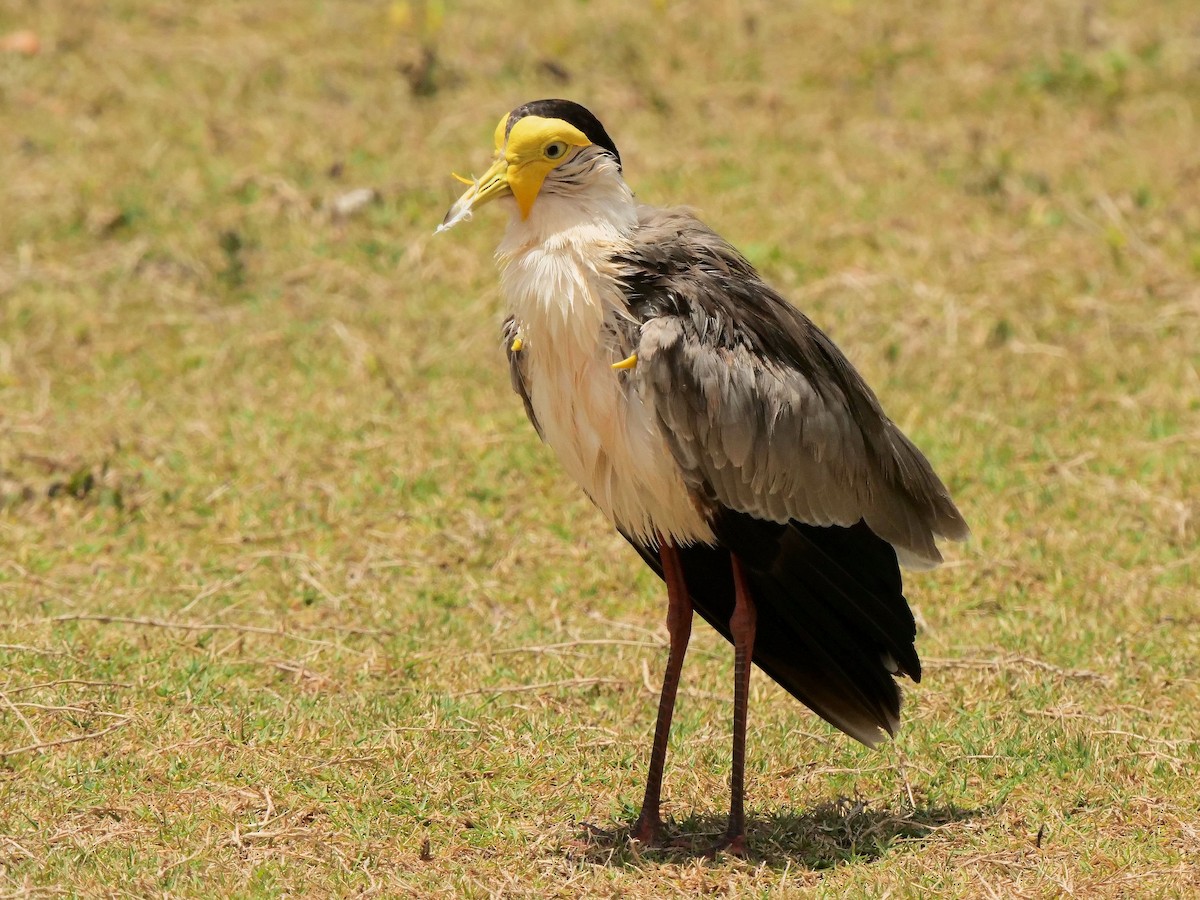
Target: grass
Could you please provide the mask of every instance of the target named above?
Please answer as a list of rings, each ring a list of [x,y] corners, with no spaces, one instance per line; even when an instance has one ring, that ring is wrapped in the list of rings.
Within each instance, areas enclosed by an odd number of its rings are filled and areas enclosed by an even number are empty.
[[[1200,889],[1200,554],[1200,130],[1200,21],[1193,3],[947,3],[931,6],[548,3],[497,9],[493,4],[67,3],[6,5],[0,31],[35,30],[42,52],[0,58],[0,896],[98,895],[825,896],[1175,897]],[[549,94],[580,98],[607,122],[644,200],[695,205],[837,339],[950,483],[976,534],[939,572],[908,577],[928,677],[910,691],[900,740],[874,753],[834,733],[760,676],[753,683],[749,754],[750,862],[634,851],[621,836],[639,801],[664,650],[663,592],[538,445],[509,389],[497,337],[500,305],[490,253],[502,227],[497,215],[431,238],[457,187],[448,174],[484,166],[495,119],[517,103]],[[726,804],[731,654],[702,628],[690,654],[667,774],[667,809],[682,832],[718,832]],[[338,197],[365,186],[378,198],[351,216],[336,213]]]

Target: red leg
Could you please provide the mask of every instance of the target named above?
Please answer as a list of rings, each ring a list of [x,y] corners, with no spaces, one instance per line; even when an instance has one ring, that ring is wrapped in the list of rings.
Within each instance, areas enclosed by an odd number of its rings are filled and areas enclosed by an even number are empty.
[[[686,585],[677,549],[668,540],[661,541],[660,554],[668,596],[667,626],[670,640],[669,654],[663,683],[644,799],[641,812],[632,829],[632,837],[647,844],[657,844],[661,840],[662,822],[660,810],[662,780],[670,728],[682,666],[691,631],[693,607]]]
[[[724,837],[713,849],[714,853],[721,850],[740,856],[746,856],[744,800],[745,748],[749,683],[756,629],[756,610],[742,564],[737,556],[731,554],[735,592],[735,607],[729,623],[735,650],[734,712],[730,812],[727,830]]]

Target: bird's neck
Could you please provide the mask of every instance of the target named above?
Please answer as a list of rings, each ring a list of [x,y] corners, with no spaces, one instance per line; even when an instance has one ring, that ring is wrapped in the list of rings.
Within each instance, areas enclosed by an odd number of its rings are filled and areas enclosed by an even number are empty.
[[[618,173],[593,180],[584,187],[564,185],[544,190],[535,203],[527,218],[521,218],[514,202],[510,203],[511,217],[506,233],[496,252],[502,268],[515,258],[534,249],[554,250],[563,247],[626,242],[637,224],[637,206],[631,191]]]
[[[590,185],[586,191],[540,195],[527,219],[515,214],[497,251],[508,307],[529,343],[567,342],[583,352],[595,346],[607,316],[626,312],[613,259],[628,246],[637,222],[637,206],[624,180],[616,177]]]

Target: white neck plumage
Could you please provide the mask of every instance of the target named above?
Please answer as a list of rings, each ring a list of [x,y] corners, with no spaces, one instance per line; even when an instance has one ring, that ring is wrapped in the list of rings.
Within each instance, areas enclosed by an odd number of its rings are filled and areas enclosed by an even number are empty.
[[[625,240],[637,223],[636,205],[632,192],[622,177],[615,161],[606,154],[582,158],[550,173],[527,219],[521,220],[514,201],[509,201],[511,216],[507,231],[497,251],[497,256],[502,266],[533,247],[554,249],[568,243],[619,243]]]
[[[637,222],[637,206],[612,157],[601,155],[583,159],[555,171],[546,181],[527,219],[521,219],[512,200],[512,219],[496,254],[502,271],[502,284],[510,311],[531,340],[557,342],[568,340],[579,351],[592,352],[606,314],[625,312],[625,304],[610,259],[626,247]]]

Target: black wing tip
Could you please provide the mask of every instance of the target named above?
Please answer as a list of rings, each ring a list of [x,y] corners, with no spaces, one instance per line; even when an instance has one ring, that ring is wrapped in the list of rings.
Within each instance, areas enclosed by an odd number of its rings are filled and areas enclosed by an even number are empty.
[[[753,661],[790,694],[838,729],[872,748],[899,729],[903,694],[897,679],[902,674],[919,683],[922,668],[914,644],[915,622],[901,592],[901,581],[894,550],[862,524],[851,528],[772,524],[733,511],[717,519],[724,546],[695,545],[679,549],[695,610],[728,640],[733,601],[730,553],[736,551],[749,568],[761,624]],[[663,567],[656,551],[622,533],[660,578]],[[855,560],[867,567],[853,576]]]

